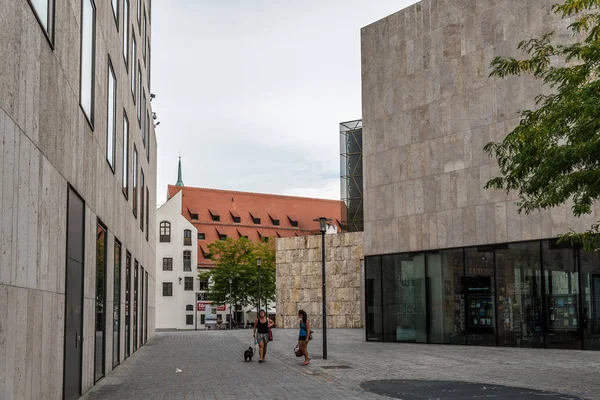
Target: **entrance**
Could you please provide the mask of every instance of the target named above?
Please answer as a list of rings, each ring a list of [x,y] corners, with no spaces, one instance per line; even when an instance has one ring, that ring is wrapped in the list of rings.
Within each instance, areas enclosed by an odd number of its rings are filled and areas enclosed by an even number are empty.
[[[82,345],[83,286],[84,264],[84,224],[85,218],[84,201],[69,187],[68,197],[67,234],[66,294],[65,305],[64,361],[64,375],[63,380],[64,400],[77,399],[81,393]]]

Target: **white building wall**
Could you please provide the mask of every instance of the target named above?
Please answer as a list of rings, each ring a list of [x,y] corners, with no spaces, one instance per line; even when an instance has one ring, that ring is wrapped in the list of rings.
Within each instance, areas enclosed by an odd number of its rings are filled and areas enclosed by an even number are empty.
[[[191,305],[195,308],[195,298],[199,288],[197,265],[197,229],[185,218],[181,214],[182,200],[180,191],[163,205],[157,212],[156,226],[159,231],[157,235],[157,249],[156,312],[156,329],[194,329],[196,324],[186,325],[186,315],[194,315],[194,311],[186,311],[186,306]],[[160,242],[160,224],[164,221],[171,222],[171,242]],[[191,272],[184,271],[183,254],[187,250],[191,251]],[[173,282],[173,296],[163,296],[163,282]],[[173,258],[173,271],[163,271],[163,258]],[[184,290],[185,277],[194,277],[193,291]],[[191,246],[184,245],[184,232],[187,228],[192,231]]]

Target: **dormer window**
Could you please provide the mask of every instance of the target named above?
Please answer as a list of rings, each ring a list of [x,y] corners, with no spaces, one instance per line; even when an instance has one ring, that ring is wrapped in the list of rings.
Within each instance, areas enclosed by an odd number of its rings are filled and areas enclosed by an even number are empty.
[[[215,210],[209,209],[210,215],[211,213],[212,221],[215,222],[220,222],[220,214]]]
[[[299,226],[298,221],[299,220],[295,217],[290,215],[288,215],[288,218],[292,227],[297,227]]]
[[[227,235],[223,234],[220,234],[219,236],[219,240],[225,240],[227,239]]]
[[[193,214],[190,214],[191,219],[194,220],[198,220],[198,214],[191,213]]]
[[[241,222],[241,218],[239,214],[235,211],[230,211],[231,216],[232,216],[234,224],[235,223],[239,223]]]
[[[260,224],[261,222],[260,217],[259,219],[258,214],[250,212],[250,215],[252,219],[254,224]]]
[[[205,233],[198,233],[198,240],[205,240]]]
[[[271,214],[269,214],[269,216],[273,225],[275,226],[279,226],[280,224],[280,220],[275,216]]]

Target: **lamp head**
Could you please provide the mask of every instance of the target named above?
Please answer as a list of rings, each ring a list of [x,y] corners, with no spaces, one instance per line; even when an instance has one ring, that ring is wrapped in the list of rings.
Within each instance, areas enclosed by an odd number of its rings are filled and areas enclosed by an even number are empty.
[[[325,233],[327,229],[327,224],[333,220],[326,217],[320,217],[312,221],[319,222],[319,230],[321,233]]]
[[[257,266],[260,267],[262,263],[262,262],[261,258],[257,258]]]

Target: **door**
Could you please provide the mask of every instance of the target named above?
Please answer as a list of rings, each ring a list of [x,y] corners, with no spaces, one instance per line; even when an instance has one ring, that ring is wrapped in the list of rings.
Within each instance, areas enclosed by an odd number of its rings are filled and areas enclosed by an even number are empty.
[[[83,261],[84,247],[84,201],[69,187],[68,200],[67,229],[67,254],[66,277],[65,320],[64,353],[64,373],[63,380],[64,400],[77,399],[81,393],[81,385],[82,343],[83,285],[84,265]]]

